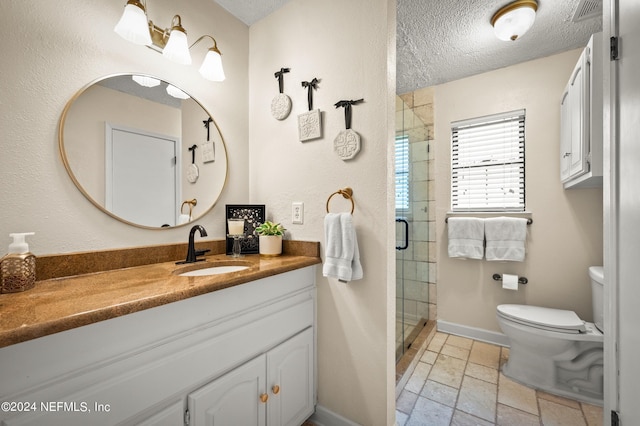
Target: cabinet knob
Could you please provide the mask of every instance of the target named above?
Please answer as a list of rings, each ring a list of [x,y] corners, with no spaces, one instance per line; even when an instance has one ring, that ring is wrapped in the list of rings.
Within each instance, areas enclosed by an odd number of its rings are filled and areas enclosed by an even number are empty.
[[[563,158],[565,158],[572,155],[571,154],[570,152],[569,152],[567,152],[563,154]]]
[[[266,403],[268,399],[268,394],[265,393],[260,395],[260,400],[262,403]]]
[[[275,385],[272,387],[272,391],[274,394],[278,394],[280,390],[280,389],[279,385]]]

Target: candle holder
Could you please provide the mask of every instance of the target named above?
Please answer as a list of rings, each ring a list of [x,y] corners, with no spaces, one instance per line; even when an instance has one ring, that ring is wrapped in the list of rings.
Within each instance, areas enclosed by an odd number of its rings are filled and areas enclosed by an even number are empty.
[[[232,257],[235,258],[244,257],[241,253],[241,240],[245,238],[244,229],[244,219],[228,219],[227,222],[228,230],[229,232],[227,236],[230,238],[233,238]]]
[[[242,235],[232,235],[230,234],[227,236],[234,239],[232,250],[232,255],[230,255],[234,258],[238,258],[243,257],[245,256],[241,254],[241,245],[240,241],[245,238],[245,236],[241,234]]]

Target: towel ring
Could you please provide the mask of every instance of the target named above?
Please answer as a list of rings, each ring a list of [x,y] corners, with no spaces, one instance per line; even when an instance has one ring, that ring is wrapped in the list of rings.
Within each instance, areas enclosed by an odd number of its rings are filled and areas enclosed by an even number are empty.
[[[352,188],[348,187],[341,189],[333,193],[328,197],[326,205],[326,212],[329,213],[329,207],[330,201],[333,196],[337,194],[339,194],[343,196],[343,198],[350,200],[352,205],[351,210],[351,214],[353,214],[355,207],[355,203],[352,196],[353,192]]]
[[[189,216],[190,220],[192,216],[192,211],[193,207],[197,205],[197,199],[193,198],[195,199],[185,201],[182,203],[180,213],[183,214],[184,214],[183,209],[186,203],[189,207]]]

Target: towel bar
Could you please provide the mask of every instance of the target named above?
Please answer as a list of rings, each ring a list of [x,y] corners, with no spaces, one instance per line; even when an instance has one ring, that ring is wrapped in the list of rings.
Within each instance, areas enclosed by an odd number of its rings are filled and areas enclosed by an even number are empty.
[[[527,218],[527,225],[529,225],[533,223],[533,220],[531,218]],[[448,222],[449,217],[445,218],[445,223],[449,223]]]
[[[355,207],[355,203],[352,196],[353,196],[353,192],[352,188],[348,187],[339,190],[331,194],[328,198],[326,204],[326,212],[329,213],[329,207],[330,201],[333,196],[337,194],[344,196],[342,197],[351,201],[351,214],[353,214]]]
[[[525,277],[519,277],[518,280],[518,284],[523,284],[523,285],[528,283],[528,279]],[[497,281],[501,281],[502,279],[502,275],[495,273],[497,274],[493,274],[493,279]]]

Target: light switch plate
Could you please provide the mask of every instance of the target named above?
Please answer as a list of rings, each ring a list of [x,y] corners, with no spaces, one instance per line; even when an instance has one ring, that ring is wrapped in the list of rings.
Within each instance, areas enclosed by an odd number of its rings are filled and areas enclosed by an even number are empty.
[[[304,220],[304,203],[302,202],[293,202],[292,205],[292,223],[295,224],[303,224]]]

